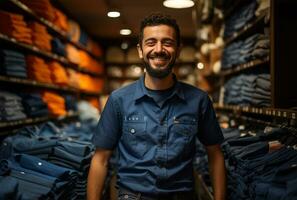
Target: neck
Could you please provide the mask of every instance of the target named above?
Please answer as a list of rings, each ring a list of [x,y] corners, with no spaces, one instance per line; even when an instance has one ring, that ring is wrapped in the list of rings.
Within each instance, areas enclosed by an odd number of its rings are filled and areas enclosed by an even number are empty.
[[[172,74],[170,74],[166,77],[161,79],[157,78],[155,78],[151,76],[147,73],[145,75],[145,79],[144,83],[146,87],[152,90],[164,90],[169,88],[173,86],[174,84],[174,80]]]

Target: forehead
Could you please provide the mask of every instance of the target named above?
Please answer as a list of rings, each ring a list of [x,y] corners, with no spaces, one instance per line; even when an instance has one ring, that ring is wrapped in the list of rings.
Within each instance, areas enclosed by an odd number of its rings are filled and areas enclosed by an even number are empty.
[[[144,28],[143,33],[143,38],[144,40],[150,38],[162,39],[163,38],[169,38],[175,40],[176,37],[175,30],[173,27],[166,25],[156,25],[154,26],[148,26]]]

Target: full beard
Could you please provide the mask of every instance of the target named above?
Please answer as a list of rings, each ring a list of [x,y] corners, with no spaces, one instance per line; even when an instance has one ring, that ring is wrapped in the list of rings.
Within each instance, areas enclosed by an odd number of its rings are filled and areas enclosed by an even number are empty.
[[[175,58],[164,68],[154,68],[150,65],[149,61],[150,57],[148,56],[147,55],[147,60],[142,59],[147,73],[152,77],[156,78],[161,79],[166,77],[171,73],[175,63]],[[157,55],[153,56],[156,57],[160,56],[158,57],[167,59],[167,55]]]

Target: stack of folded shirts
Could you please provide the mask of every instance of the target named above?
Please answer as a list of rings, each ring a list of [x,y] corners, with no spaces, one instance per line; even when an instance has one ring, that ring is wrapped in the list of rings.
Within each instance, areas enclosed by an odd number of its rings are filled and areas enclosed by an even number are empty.
[[[80,53],[78,49],[72,45],[70,44],[66,44],[66,48],[65,49],[67,54],[67,58],[72,62],[78,64],[80,64]]]
[[[77,42],[79,41],[80,33],[80,28],[79,24],[74,21],[70,20],[68,20],[68,28],[67,32],[68,36],[72,41]]]
[[[79,84],[78,80],[79,82],[79,77],[78,72],[72,69],[69,69],[68,67],[67,71],[69,79],[69,86],[73,87],[74,88],[79,89]]]
[[[93,92],[102,92],[103,88],[103,79],[96,78],[92,78],[92,77],[86,74],[82,74],[80,73],[78,74],[79,78],[78,77],[79,85],[79,89],[84,91]]]
[[[89,70],[90,71],[98,73],[102,73],[103,71],[103,66],[102,64],[98,62],[94,59],[87,53],[84,51],[80,50],[79,53],[79,57],[80,63],[79,61],[80,66],[85,68]]]
[[[57,84],[58,85],[67,86],[69,81],[68,82],[68,77],[67,73],[65,69],[60,63],[53,61],[49,62],[48,63],[49,67],[52,73],[52,79],[53,83]]]
[[[21,94],[23,106],[24,106],[26,114],[31,117],[36,117],[47,116],[49,112],[48,111],[47,104],[44,103],[40,94],[36,93],[31,93],[33,94]]]
[[[46,103],[50,113],[51,114],[55,116],[61,116],[66,115],[66,112],[65,101],[63,97],[55,93],[51,92],[43,92],[42,97],[43,101]]]
[[[0,91],[0,120],[3,121],[11,121],[16,120],[25,119],[26,117],[25,113],[23,112],[24,110],[22,103],[22,99],[18,95],[4,91]]]
[[[99,57],[103,55],[103,51],[101,47],[96,43],[92,40],[90,38],[87,43],[87,49],[93,53],[94,55]]]
[[[42,25],[37,22],[31,22],[27,24],[32,31],[32,38],[33,44],[34,44],[38,47],[43,50],[50,51],[51,51],[51,41],[52,37],[48,34],[46,27]]]
[[[61,56],[65,57],[66,55],[65,46],[61,41],[59,38],[54,38],[51,40],[52,52],[53,52]]]
[[[41,16],[50,21],[53,22],[55,18],[55,14],[54,7],[51,5],[50,0],[20,0],[25,4],[37,14],[37,15]]]
[[[61,29],[65,31],[69,30],[68,29],[68,20],[66,15],[64,14],[59,10],[55,8],[54,7],[55,17],[53,23]]]
[[[18,52],[6,49],[0,49],[0,74],[8,76],[12,76],[16,77],[27,78],[26,62],[25,57],[23,54]]]
[[[0,13],[0,32],[21,42],[29,44],[32,44],[31,34],[31,30],[28,28],[26,23],[22,15],[17,14],[4,11],[1,10]]]
[[[29,78],[35,80],[42,82],[48,83],[52,83],[51,76],[51,72],[48,65],[46,64],[44,60],[36,56],[31,55],[27,55],[26,58],[28,73]]]

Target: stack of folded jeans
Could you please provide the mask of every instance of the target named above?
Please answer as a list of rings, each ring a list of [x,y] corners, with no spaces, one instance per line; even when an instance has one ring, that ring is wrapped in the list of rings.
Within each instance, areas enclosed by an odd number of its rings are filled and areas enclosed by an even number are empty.
[[[61,41],[60,39],[55,37],[55,39],[54,37],[51,41],[52,51],[53,52],[61,56],[65,56],[64,57],[66,56],[65,46]]]
[[[258,59],[262,60],[266,58],[269,54],[270,45],[269,38],[267,35],[257,33],[249,37],[244,40],[235,42],[226,47],[223,52],[222,61],[222,69],[226,69],[231,68],[237,65],[246,63],[250,61]]]
[[[40,24],[37,22],[31,22],[27,24],[32,31],[32,38],[33,44],[40,48],[40,49],[48,51],[51,51],[51,39],[52,39],[51,35],[49,35],[45,26]]]
[[[271,91],[270,86],[271,88],[270,74],[264,73],[254,74],[250,74],[242,74],[238,76],[232,78],[226,82],[225,86],[224,103],[229,104],[233,104],[237,105],[248,106],[253,105],[251,106],[271,107]]]
[[[66,109],[65,103],[65,99],[61,96],[53,92],[50,92],[46,91],[42,93],[42,97],[43,101],[47,104],[50,114],[54,116],[63,116],[67,114]]]
[[[80,32],[79,43],[86,47],[87,45],[88,39],[88,35],[84,30],[80,30]]]
[[[7,49],[0,49],[0,74],[8,76],[11,76],[23,78],[27,78],[26,60],[23,54],[16,51],[11,50]]]
[[[64,86],[68,86],[68,76],[65,67],[64,67],[59,63],[55,61],[51,61],[47,63],[52,73],[52,79],[53,83],[54,83],[58,85]]]
[[[241,7],[226,20],[225,23],[224,37],[227,38],[231,37],[233,34],[234,33],[240,30],[249,22],[255,18],[255,12],[257,8],[257,1],[255,0],[253,0],[248,2],[248,4]]]
[[[35,80],[42,82],[48,83],[52,83],[51,76],[51,72],[48,65],[46,64],[44,60],[36,56],[32,55],[28,55],[27,54],[26,59],[28,74],[29,78]]]
[[[54,21],[55,17],[55,12],[54,8],[51,3],[50,0],[21,0],[21,2],[22,2],[35,12],[37,15],[43,17],[48,20],[52,22]]]
[[[36,93],[33,93],[29,94],[20,94],[20,95],[22,98],[22,102],[25,109],[26,114],[31,117],[37,117],[48,116],[49,112],[47,106],[48,105],[44,103],[40,94]]]
[[[31,30],[27,27],[27,23],[24,21],[24,17],[21,15],[13,13],[8,12],[1,10],[0,13],[0,32],[21,42],[29,44],[32,44],[31,34]]]
[[[66,110],[69,111],[77,111],[77,99],[72,95],[63,95],[65,100]]]
[[[19,131],[17,135],[8,137],[4,140],[6,149],[1,147],[0,144],[1,154],[7,152],[2,158],[7,159],[9,153],[12,145],[13,153],[13,157],[19,153],[31,155],[36,159],[39,159],[38,162],[33,162],[34,166],[41,167],[45,165],[44,163],[50,162],[52,169],[56,166],[71,171],[71,179],[63,181],[64,186],[71,186],[71,190],[65,188],[58,191],[63,192],[63,196],[68,195],[73,195],[72,198],[66,196],[66,199],[86,199],[86,181],[92,155],[95,149],[91,142],[75,140],[78,138],[71,137],[52,123],[48,122],[39,126],[26,127]],[[49,195],[50,191],[42,190],[42,195]],[[80,130],[77,128],[80,134],[84,135],[84,130]],[[0,176],[0,182],[2,177],[2,173]],[[27,187],[26,182],[24,187]],[[50,188],[51,191],[54,188]]]
[[[26,118],[26,114],[24,113],[24,109],[22,103],[22,99],[18,95],[8,92],[4,91],[0,91],[0,120],[3,121],[9,121],[25,119]]]
[[[287,130],[276,128],[274,128],[268,131],[257,132],[257,136],[234,137],[225,141],[222,145],[227,160],[228,184],[228,192],[230,200],[245,199],[259,199],[268,200],[281,199],[292,200],[296,198],[297,190],[296,186],[297,178],[297,151],[286,146],[281,146],[277,149],[271,147],[268,142],[282,137],[287,134],[291,134]]]

